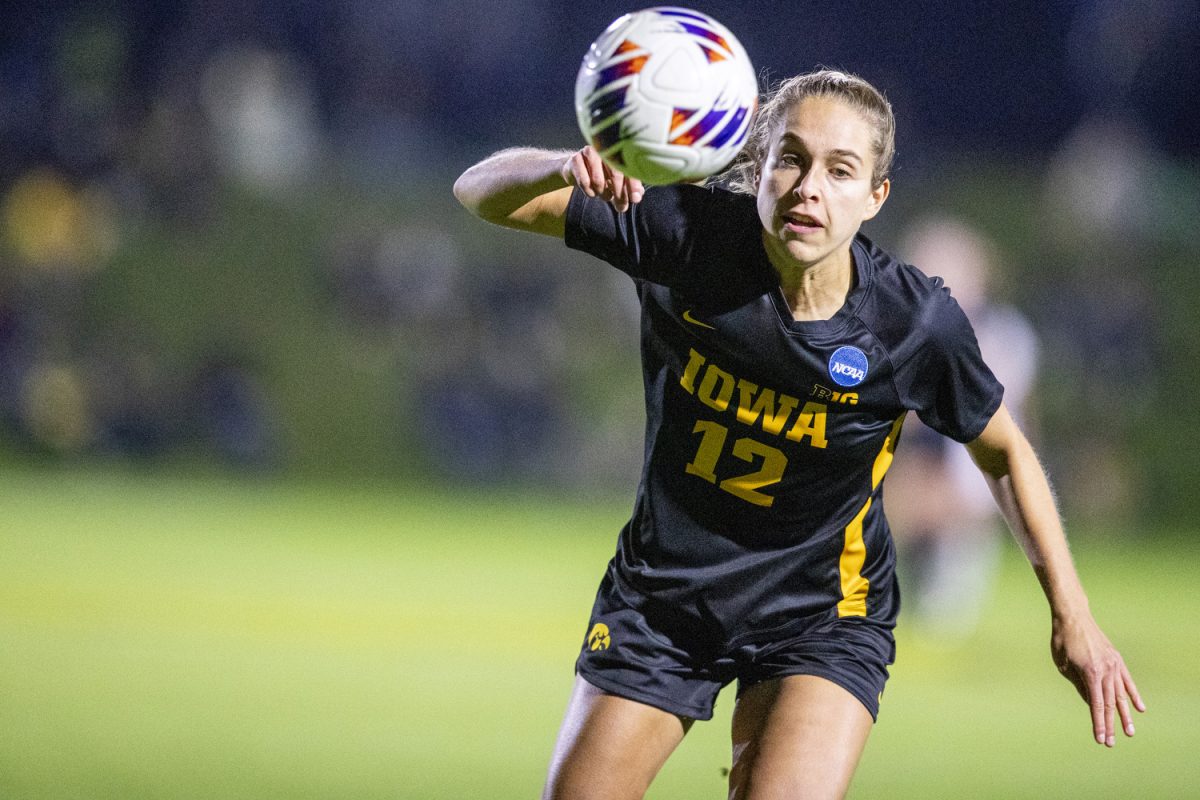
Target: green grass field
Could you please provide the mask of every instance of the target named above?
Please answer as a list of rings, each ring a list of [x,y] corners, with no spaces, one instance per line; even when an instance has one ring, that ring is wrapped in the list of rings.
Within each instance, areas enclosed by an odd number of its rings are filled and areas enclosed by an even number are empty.
[[[405,490],[402,486],[359,489],[249,481],[8,471],[0,492],[0,798],[489,798],[536,798],[571,681],[574,653],[585,631],[591,597],[629,504],[625,498],[587,503],[530,497]],[[1087,709],[1049,663],[1047,614],[1033,575],[1009,546],[998,592],[979,633],[953,649],[899,631],[899,660],[851,794],[858,798],[1178,798],[1200,794],[1197,669],[1199,600],[1193,588],[1200,548],[1184,536],[1135,542],[1079,535],[1074,549],[1096,613],[1126,656],[1150,709],[1138,722],[1138,735],[1110,752],[1092,742]],[[696,725],[651,791],[650,798],[723,798],[731,695],[725,692],[713,722]]]

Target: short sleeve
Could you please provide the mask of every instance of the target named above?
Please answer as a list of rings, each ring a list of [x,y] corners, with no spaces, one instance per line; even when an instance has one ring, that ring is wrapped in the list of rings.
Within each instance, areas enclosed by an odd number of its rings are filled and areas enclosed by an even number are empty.
[[[927,297],[918,323],[923,340],[908,362],[897,367],[896,384],[903,404],[916,412],[922,421],[931,428],[961,443],[970,442],[979,436],[999,406],[1003,397],[1003,388],[983,359],[973,330],[964,312],[946,289],[942,286]]]
[[[618,212],[606,201],[588,196],[577,187],[573,192],[567,209],[565,239],[567,246],[593,255],[613,265],[635,278],[671,286],[687,280],[688,265],[694,262],[693,252],[702,245],[703,220],[709,212],[713,197],[711,190],[691,185],[647,187],[641,201],[624,212]]]

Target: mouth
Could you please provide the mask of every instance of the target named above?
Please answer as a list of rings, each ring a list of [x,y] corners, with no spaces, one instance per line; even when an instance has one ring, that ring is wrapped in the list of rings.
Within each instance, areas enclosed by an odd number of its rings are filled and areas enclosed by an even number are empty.
[[[786,230],[796,233],[809,233],[823,229],[824,225],[818,220],[808,215],[792,212],[788,212],[780,216]]]

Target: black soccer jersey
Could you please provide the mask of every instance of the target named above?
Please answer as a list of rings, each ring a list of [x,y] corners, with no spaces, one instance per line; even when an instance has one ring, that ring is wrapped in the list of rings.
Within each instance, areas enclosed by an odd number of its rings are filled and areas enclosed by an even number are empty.
[[[857,280],[843,307],[829,320],[800,322],[793,319],[766,253],[753,198],[719,189],[685,185],[648,188],[642,201],[622,213],[576,189],[566,215],[566,244],[608,261],[633,277],[641,302],[641,342],[647,418],[644,467],[632,517],[622,532],[612,567],[621,586],[668,609],[674,618],[724,643],[768,632],[801,617],[855,617],[891,627],[898,611],[892,542],[882,510],[882,486],[906,411],[914,410],[927,425],[963,443],[977,437],[1000,404],[1003,390],[981,358],[970,324],[943,284],[894,259],[860,234],[851,245]]]

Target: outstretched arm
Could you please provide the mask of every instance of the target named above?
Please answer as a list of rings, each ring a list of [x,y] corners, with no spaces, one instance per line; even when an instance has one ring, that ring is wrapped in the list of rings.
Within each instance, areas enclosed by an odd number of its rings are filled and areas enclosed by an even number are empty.
[[[1093,618],[1072,560],[1048,480],[1030,444],[1019,430],[1005,406],[1001,406],[980,436],[967,447],[990,485],[1003,514],[1034,569],[1049,602],[1052,616],[1052,657],[1060,672],[1071,682],[1090,707],[1095,740],[1110,747],[1115,744],[1114,712],[1118,714],[1126,736],[1135,734],[1129,702],[1139,711],[1146,711],[1133,680],[1119,652],[1111,644]]]
[[[600,196],[622,212],[641,199],[644,189],[640,181],[627,177],[605,164],[593,148],[589,146],[575,152],[517,148],[500,151],[466,170],[454,184],[454,195],[464,207],[484,220],[515,229],[560,237],[564,235],[565,217],[572,186],[578,185],[588,196]]]

